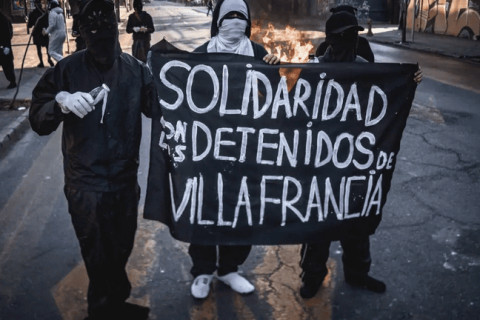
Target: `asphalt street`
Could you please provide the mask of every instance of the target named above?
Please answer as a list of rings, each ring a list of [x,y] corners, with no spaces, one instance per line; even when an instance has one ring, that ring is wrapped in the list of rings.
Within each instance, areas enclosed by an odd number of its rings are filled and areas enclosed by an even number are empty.
[[[340,247],[336,242],[330,247],[329,274],[315,298],[305,300],[300,297],[299,246],[255,246],[241,271],[256,287],[256,291],[247,297],[236,294],[216,280],[208,299],[200,302],[192,298],[189,290],[192,278],[189,272],[191,262],[187,252],[188,244],[174,240],[165,225],[138,217],[139,227],[133,253],[129,261],[128,271],[133,287],[130,301],[149,306],[151,311],[150,319],[288,319],[303,320],[400,319],[431,320],[476,319],[480,311],[480,170],[480,84],[478,80],[480,65],[452,58],[377,43],[372,46],[378,62],[419,62],[424,74],[424,81],[418,86],[412,110],[403,135],[400,151],[382,222],[371,240],[372,263],[371,274],[385,281],[388,290],[382,295],[350,287],[344,282]],[[86,299],[87,277],[68,212],[63,190],[62,156],[60,150],[61,130],[41,138],[27,129],[6,154],[0,155],[0,320],[56,319],[77,320],[86,316]],[[162,1],[156,1],[146,5],[146,10],[153,16],[156,30],[152,44],[164,38],[183,49],[191,50],[208,40],[210,21],[203,8],[193,8]],[[143,118],[144,131],[140,157],[139,183],[142,188],[140,214],[143,210],[148,163],[150,120]],[[120,32],[122,46],[128,53],[131,44],[130,35]],[[319,41],[317,30],[309,30],[313,41]],[[35,59],[30,56],[30,62],[34,67]]]

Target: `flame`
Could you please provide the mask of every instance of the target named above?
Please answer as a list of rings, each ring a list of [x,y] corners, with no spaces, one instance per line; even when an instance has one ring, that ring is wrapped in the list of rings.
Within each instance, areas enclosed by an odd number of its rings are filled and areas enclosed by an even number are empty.
[[[269,53],[277,55],[281,60],[283,62],[300,63],[307,62],[309,54],[313,52],[314,46],[311,40],[308,39],[312,36],[312,31],[300,31],[288,25],[283,29],[276,29],[272,23],[268,23],[267,28],[262,27],[262,21],[256,20],[252,22],[251,32],[253,40],[261,43]]]

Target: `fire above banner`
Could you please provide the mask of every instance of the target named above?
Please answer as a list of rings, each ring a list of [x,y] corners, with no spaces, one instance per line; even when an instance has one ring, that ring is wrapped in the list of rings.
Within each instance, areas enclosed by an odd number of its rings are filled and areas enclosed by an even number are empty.
[[[150,166],[144,216],[148,219],[158,220],[168,225],[173,236],[179,240],[200,244],[281,244],[310,242],[322,239],[337,239],[346,233],[372,234],[380,221],[393,173],[402,135],[416,88],[413,78],[417,66],[409,64],[290,64],[271,66],[243,56],[224,54],[166,54],[153,50],[150,61],[159,96],[160,109],[153,115]]]

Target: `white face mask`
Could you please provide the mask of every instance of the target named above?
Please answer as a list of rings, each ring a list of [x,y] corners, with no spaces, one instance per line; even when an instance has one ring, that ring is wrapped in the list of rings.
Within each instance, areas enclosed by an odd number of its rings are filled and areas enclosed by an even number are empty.
[[[219,36],[225,41],[231,43],[235,43],[241,40],[245,37],[245,31],[247,27],[247,21],[237,18],[232,19],[227,19],[223,20],[222,24],[219,29]]]
[[[247,21],[235,18],[236,19],[225,19],[219,29],[218,35],[212,38],[207,47],[207,52],[221,52],[238,54],[250,56],[254,56],[253,47],[251,42],[245,34],[245,31],[247,27]]]

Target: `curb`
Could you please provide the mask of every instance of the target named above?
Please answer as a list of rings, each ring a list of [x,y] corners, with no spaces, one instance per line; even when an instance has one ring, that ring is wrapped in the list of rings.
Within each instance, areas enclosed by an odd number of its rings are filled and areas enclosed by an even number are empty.
[[[27,109],[19,116],[9,125],[4,128],[0,131],[0,155],[4,154],[13,144],[21,138],[24,132],[30,127],[28,120],[29,109]]]
[[[433,54],[449,58],[456,59],[463,62],[466,62],[478,65],[480,62],[480,57],[474,56],[462,56],[449,53],[439,49],[416,47],[415,44],[412,45],[408,43],[402,43],[399,41],[392,41],[390,40],[372,37],[367,36],[366,38],[369,42],[381,44],[390,46],[424,53]]]

